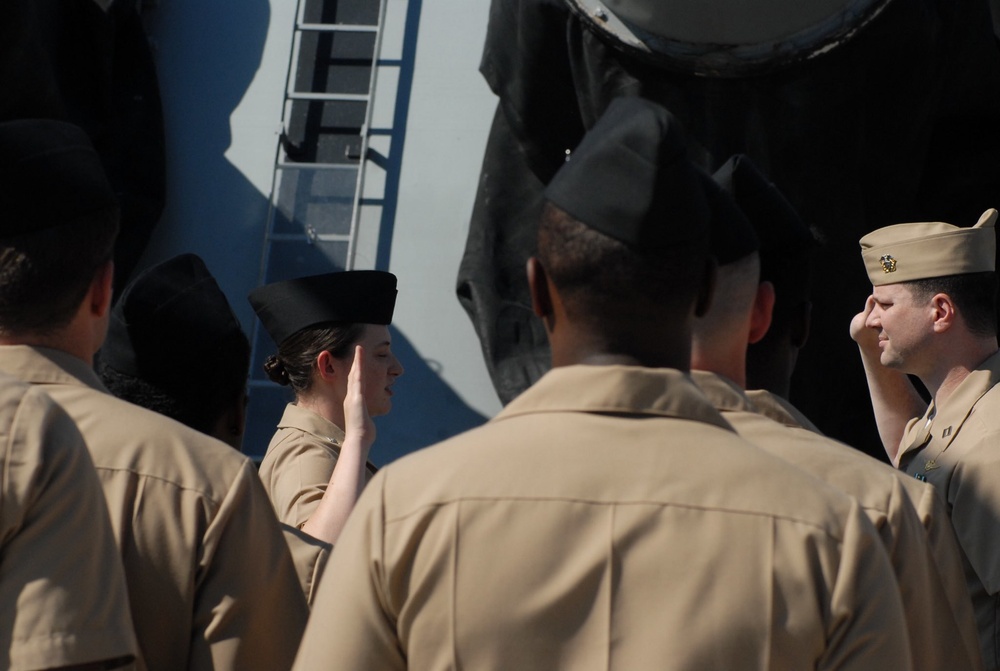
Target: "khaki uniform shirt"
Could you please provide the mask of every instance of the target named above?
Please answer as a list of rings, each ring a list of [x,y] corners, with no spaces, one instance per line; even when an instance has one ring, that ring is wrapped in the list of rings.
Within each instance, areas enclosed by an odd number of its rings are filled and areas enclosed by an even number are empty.
[[[68,416],[40,391],[2,375],[0,382],[0,652],[0,667],[14,671],[54,668],[83,663],[134,657],[136,650],[124,578],[98,477],[79,433]]]
[[[321,583],[294,669],[519,669],[623,669],[868,669],[880,671],[911,668],[901,605],[888,561],[875,532],[854,501],[739,439],[683,374],[671,370],[616,366],[576,366],[554,369],[484,426],[383,467],[363,493],[329,561],[330,578]]]
[[[937,567],[938,576],[948,599],[954,617],[971,658],[981,660],[982,652],[964,567],[965,561],[943,500],[932,485],[918,480],[903,472],[885,466],[882,470],[893,473],[902,484],[924,528],[926,537]],[[810,431],[822,435],[820,431],[799,411],[786,400],[764,390],[753,390],[746,393],[758,412],[793,429]],[[866,462],[872,461],[860,453],[850,452],[858,458]]]
[[[344,437],[344,431],[322,416],[293,404],[288,403],[260,466],[259,474],[280,521],[286,526],[285,535],[290,547],[303,590],[310,604],[313,600],[315,589],[327,561],[330,545],[299,531],[313,513],[325,493],[339,456]],[[375,470],[369,463],[367,479],[371,478]]]
[[[298,529],[302,527],[316,509],[326,490],[338,459],[345,432],[322,416],[293,404],[288,404],[278,424],[278,430],[272,438],[260,466],[259,475],[281,522]]]
[[[1000,669],[1000,386],[1000,352],[987,359],[960,384],[948,399],[947,405],[939,407],[932,403],[923,417],[913,419],[908,423],[899,448],[900,468],[907,473],[932,484],[944,498],[966,561],[966,575],[980,634],[980,640],[988,669]]]
[[[73,418],[84,437],[100,477],[125,568],[132,614],[146,669],[168,671],[183,669],[282,669],[290,664],[308,613],[285,542],[251,462],[229,446],[162,416],[109,395],[87,363],[61,351],[23,346],[1,346],[0,370],[42,387]]]
[[[824,436],[819,428],[797,408],[787,400],[766,390],[758,389],[756,390],[746,390],[745,394],[758,412],[786,426],[802,428]]]
[[[308,604],[311,605],[315,596],[315,591],[327,563],[332,545],[314,537],[297,528],[282,523],[281,527],[290,551],[302,591]]]
[[[344,437],[344,431],[322,416],[293,404],[288,404],[278,425],[278,430],[272,438],[260,466],[260,476],[280,521],[296,528],[301,528],[313,513],[325,493],[339,456]],[[366,482],[370,480],[377,469],[369,461],[367,468]]]
[[[982,660],[976,643],[975,626],[967,594],[958,593],[961,608],[956,616],[946,589],[952,583],[943,579],[937,561],[933,555],[923,527],[904,488],[904,481],[895,470],[841,443],[804,429],[791,428],[767,417],[754,406],[740,387],[723,376],[703,371],[696,371],[691,374],[695,382],[741,437],[838,488],[856,499],[879,531],[893,566],[906,613],[914,669],[933,671],[948,669],[983,669]],[[948,571],[961,575],[962,569],[958,556],[953,553]]]

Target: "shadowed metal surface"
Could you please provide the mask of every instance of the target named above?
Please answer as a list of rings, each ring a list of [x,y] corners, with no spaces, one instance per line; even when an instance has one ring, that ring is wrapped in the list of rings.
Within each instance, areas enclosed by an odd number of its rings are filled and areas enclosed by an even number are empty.
[[[1000,132],[1000,55],[985,0],[924,0],[891,3],[848,42],[815,58],[749,77],[715,77],[668,68],[635,54],[581,17],[566,0],[493,0],[481,71],[499,99],[456,291],[480,336],[491,377],[503,402],[511,400],[548,368],[548,348],[541,325],[531,312],[523,268],[535,245],[534,234],[543,187],[615,96],[641,96],[665,105],[688,129],[690,156],[711,172],[736,153],[748,154],[824,239],[813,265],[813,329],[793,380],[792,399],[824,432],[880,456],[862,365],[846,328],[870,292],[857,241],[866,232],[897,221],[974,221],[1000,194]]]

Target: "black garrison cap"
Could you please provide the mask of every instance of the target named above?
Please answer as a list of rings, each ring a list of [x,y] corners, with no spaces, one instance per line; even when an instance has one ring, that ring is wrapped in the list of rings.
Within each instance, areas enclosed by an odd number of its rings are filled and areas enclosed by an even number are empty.
[[[708,179],[710,184],[707,188],[711,210],[711,250],[720,266],[735,262],[758,250],[760,246],[758,238],[750,221],[737,205],[730,193],[721,187],[718,182]]]
[[[806,300],[808,293],[809,269],[809,256],[819,244],[806,223],[784,196],[746,155],[733,155],[715,174],[716,181],[727,191],[752,224],[760,241],[761,279],[773,282],[778,290],[779,300]]]
[[[193,254],[183,254],[146,270],[129,283],[111,313],[108,334],[101,352],[102,363],[121,373],[144,379],[154,384],[189,376],[192,366],[208,365],[205,360],[215,348],[233,338],[245,337],[228,301],[201,258]]]
[[[633,247],[654,251],[703,245],[707,242],[711,212],[705,189],[706,176],[686,158],[685,140],[679,122],[661,106],[640,98],[616,98],[553,178],[545,191],[545,197],[553,204],[588,226]]]
[[[304,328],[327,322],[352,323],[389,324],[392,318],[397,292],[395,274],[374,270],[337,272],[299,278],[265,285],[250,292],[248,299],[263,325],[276,344]]]
[[[65,122],[49,120],[16,120],[0,123],[0,237],[9,237],[73,223],[78,218],[117,207],[115,196],[106,176],[99,157],[86,134],[78,127]]]
[[[714,175],[716,181],[729,194],[751,223],[759,239],[762,255],[772,250],[807,249],[815,245],[816,241],[809,228],[785,197],[767,178],[746,155],[733,155]]]

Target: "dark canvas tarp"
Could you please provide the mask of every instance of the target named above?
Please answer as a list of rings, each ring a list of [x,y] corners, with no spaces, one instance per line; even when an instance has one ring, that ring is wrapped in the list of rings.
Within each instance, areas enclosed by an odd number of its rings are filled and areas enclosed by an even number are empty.
[[[134,0],[104,0],[100,5],[94,0],[6,0],[0,9],[0,120],[27,118],[59,119],[75,123],[87,132],[100,155],[123,208],[121,230],[116,249],[116,288],[121,289],[139,258],[162,211],[165,195],[165,161],[162,112],[155,69]]]
[[[548,350],[541,324],[531,315],[523,264],[532,251],[542,187],[615,95],[643,96],[662,103],[682,120],[692,138],[692,155],[711,172],[736,152],[750,155],[826,240],[813,265],[813,337],[801,355],[791,399],[826,432],[878,454],[866,385],[855,345],[848,336],[848,323],[870,292],[856,242],[865,232],[893,222],[939,220],[971,226],[984,209],[1000,203],[1000,59],[986,0],[896,0],[846,43],[817,58],[747,77],[704,77],[642,61],[592,32],[561,0],[493,0],[481,70],[500,100],[485,155],[465,255],[458,275],[458,296],[475,325],[496,390],[505,404],[548,369]]]

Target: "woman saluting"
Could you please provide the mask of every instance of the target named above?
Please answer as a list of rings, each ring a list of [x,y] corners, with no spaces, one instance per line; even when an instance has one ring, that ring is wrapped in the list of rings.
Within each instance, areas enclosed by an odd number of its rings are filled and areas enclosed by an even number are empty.
[[[277,353],[268,357],[263,367],[271,380],[292,387],[296,399],[287,406],[260,466],[260,476],[281,521],[327,543],[334,543],[362,489],[375,470],[366,460],[376,432],[370,417],[386,414],[391,409],[392,385],[404,369],[391,351],[390,324],[397,292],[395,275],[380,271],[347,271],[300,278],[262,286],[249,293],[249,300],[267,332],[278,345]]]

